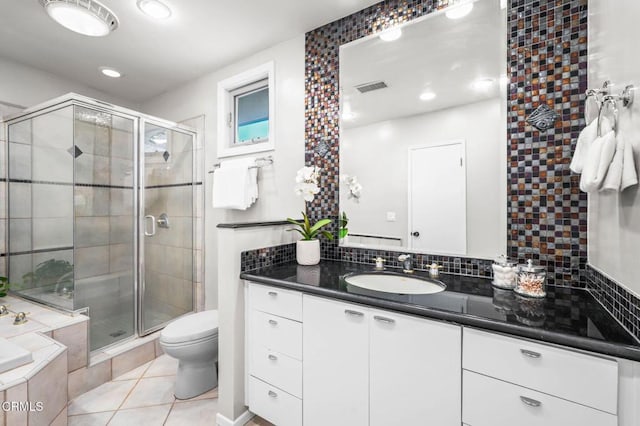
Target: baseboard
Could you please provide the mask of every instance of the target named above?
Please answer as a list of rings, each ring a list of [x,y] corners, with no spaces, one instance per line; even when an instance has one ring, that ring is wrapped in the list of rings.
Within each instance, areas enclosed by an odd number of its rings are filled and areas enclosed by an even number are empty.
[[[216,422],[218,426],[242,426],[247,423],[250,419],[254,417],[254,414],[247,410],[234,420],[230,420],[226,417],[219,413],[217,414],[216,418]]]

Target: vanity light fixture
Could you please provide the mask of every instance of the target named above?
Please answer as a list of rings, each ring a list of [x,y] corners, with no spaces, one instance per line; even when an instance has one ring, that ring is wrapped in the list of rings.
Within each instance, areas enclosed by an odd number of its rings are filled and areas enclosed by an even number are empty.
[[[496,81],[492,78],[481,78],[483,79],[478,79],[473,82],[472,85],[473,88],[478,91],[486,91],[490,89]]]
[[[80,34],[96,37],[105,36],[116,29],[119,24],[116,15],[101,3],[95,0],[40,0],[40,4],[44,7],[48,15],[55,21],[66,28]]]
[[[102,74],[108,77],[114,78],[118,78],[122,76],[122,73],[115,69],[108,67],[100,67],[100,70]]]
[[[402,36],[402,30],[399,28],[393,28],[383,31],[379,36],[379,37],[382,41],[389,42],[397,40]]]
[[[421,94],[420,93],[419,99],[423,101],[429,101],[435,99],[437,95],[433,92],[428,91]]]
[[[466,16],[472,11],[473,7],[473,1],[457,0],[452,2],[451,2],[446,11],[445,14],[447,18],[454,20],[460,19]]]
[[[172,14],[171,9],[165,4],[158,0],[138,0],[137,5],[140,10],[149,17],[160,20],[168,19]]]

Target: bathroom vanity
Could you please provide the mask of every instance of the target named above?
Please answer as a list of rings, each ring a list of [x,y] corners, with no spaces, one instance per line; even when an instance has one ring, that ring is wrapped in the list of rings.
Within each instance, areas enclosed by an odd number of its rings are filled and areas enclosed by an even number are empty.
[[[640,424],[637,402],[640,397],[640,344],[606,313],[585,290],[550,287],[548,299],[533,301],[493,289],[487,279],[443,275],[446,291],[428,295],[398,295],[355,288],[344,281],[344,274],[372,271],[370,266],[324,260],[320,265],[303,267],[293,263],[243,274],[246,284],[246,403],[251,411],[278,425],[396,425],[423,424],[483,426],[531,425],[630,426]]]

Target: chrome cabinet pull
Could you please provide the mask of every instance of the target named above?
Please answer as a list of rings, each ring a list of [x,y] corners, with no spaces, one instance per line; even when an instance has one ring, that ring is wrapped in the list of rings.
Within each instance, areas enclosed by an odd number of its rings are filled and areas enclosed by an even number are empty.
[[[542,354],[532,351],[524,349],[520,349],[520,350],[522,354],[523,355],[527,357],[536,359],[541,358]]]
[[[150,215],[147,215],[143,218],[146,220],[150,220],[152,226],[151,227],[151,232],[147,232],[147,226],[145,222],[144,231],[144,235],[147,236],[154,236],[156,233],[156,220],[154,216]]]
[[[356,316],[361,317],[365,315],[361,312],[353,310],[347,309],[344,310],[345,314],[353,316]]]
[[[388,324],[392,324],[395,323],[395,320],[391,318],[375,315],[374,314],[374,319],[378,321],[383,322]]]
[[[275,297],[279,294],[277,292],[273,291],[269,291],[268,294],[270,296]]]
[[[275,320],[271,319],[269,319],[268,322],[270,325],[275,326],[279,323]]]
[[[541,402],[534,399],[529,398],[524,396],[520,396],[521,401],[525,404],[532,407],[539,407],[543,404]]]
[[[268,359],[273,361],[277,361],[278,358],[276,358],[278,357],[272,354],[269,354],[268,357]]]
[[[268,396],[272,397],[273,398],[277,398],[278,394],[270,390],[268,392]]]

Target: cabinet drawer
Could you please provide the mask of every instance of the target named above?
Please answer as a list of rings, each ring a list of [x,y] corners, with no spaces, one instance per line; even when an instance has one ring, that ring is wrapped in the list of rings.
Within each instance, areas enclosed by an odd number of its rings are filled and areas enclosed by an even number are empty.
[[[302,324],[298,322],[290,320],[277,316],[255,310],[251,312],[251,325],[252,329],[251,334],[252,338],[251,347],[256,348],[263,347],[289,356],[298,360],[302,360]]]
[[[298,426],[302,425],[302,401],[291,395],[254,377],[249,377],[249,407],[251,411],[257,414],[261,417],[279,426]]]
[[[468,371],[463,371],[463,423],[472,426],[617,426],[617,416],[590,408],[558,398]]]
[[[618,383],[618,366],[616,361],[500,335],[465,328],[463,338],[463,368],[572,401],[617,415]]]
[[[299,292],[250,283],[249,287],[250,308],[298,321],[302,320],[302,294]]]
[[[252,347],[250,374],[295,396],[302,399],[302,362],[281,353],[270,350],[264,347]]]

